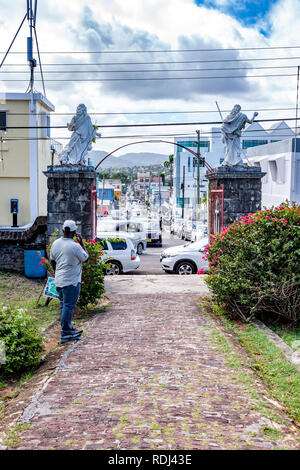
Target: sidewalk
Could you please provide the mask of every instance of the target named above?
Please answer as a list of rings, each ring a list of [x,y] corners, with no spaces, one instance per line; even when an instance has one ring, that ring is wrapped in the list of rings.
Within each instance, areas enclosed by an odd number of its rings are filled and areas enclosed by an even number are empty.
[[[226,356],[217,345],[215,339],[217,327],[211,318],[201,313],[197,302],[199,295],[207,295],[207,290],[201,276],[171,276],[132,276],[119,276],[106,279],[107,294],[111,299],[111,308],[95,317],[86,334],[80,342],[66,347],[66,352],[56,372],[24,412],[22,420],[30,424],[30,429],[20,433],[18,449],[235,449],[250,449],[297,448],[297,430],[275,401],[269,403],[267,390],[247,365],[238,368],[228,365]],[[261,401],[271,408],[272,418],[263,417]],[[260,401],[254,398],[251,389],[259,394]]]

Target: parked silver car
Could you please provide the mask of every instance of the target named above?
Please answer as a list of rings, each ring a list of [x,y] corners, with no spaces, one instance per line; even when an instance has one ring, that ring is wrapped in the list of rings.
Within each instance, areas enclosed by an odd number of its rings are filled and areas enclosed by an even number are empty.
[[[180,275],[187,275],[196,274],[198,270],[202,269],[206,272],[209,268],[208,261],[204,257],[204,249],[208,242],[208,238],[204,238],[196,242],[168,248],[161,253],[160,260],[161,266],[164,271],[168,273],[174,273]]]

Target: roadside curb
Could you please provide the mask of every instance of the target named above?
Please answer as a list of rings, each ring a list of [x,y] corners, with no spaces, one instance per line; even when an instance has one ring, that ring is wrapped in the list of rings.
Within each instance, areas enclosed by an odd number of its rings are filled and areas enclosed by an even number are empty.
[[[298,370],[300,373],[300,355],[298,351],[295,351],[289,346],[273,331],[267,327],[264,323],[259,320],[254,320],[253,324],[256,328],[266,333],[270,341],[278,347],[283,353],[287,360],[293,364]]]

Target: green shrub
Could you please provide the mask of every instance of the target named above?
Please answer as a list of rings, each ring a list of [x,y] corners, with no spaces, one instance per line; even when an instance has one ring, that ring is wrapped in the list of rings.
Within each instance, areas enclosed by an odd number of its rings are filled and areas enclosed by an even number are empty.
[[[251,214],[234,223],[228,228],[224,227],[221,232],[211,237],[210,244],[206,249],[206,257],[210,264],[209,272],[206,281],[210,287],[218,304],[223,306],[227,314],[241,318],[245,321],[250,321],[254,316],[264,315],[271,319],[285,318],[290,324],[296,325],[300,318],[300,297],[299,293],[300,281],[300,207],[295,203],[290,204],[286,202],[277,207],[259,211],[255,214]]]
[[[84,243],[89,255],[89,259],[84,264],[83,262],[82,273],[81,293],[78,302],[79,307],[83,309],[87,309],[89,305],[95,306],[98,300],[104,296],[105,289],[104,286],[104,279],[105,271],[108,266],[101,259],[104,254],[102,250],[102,244],[94,240],[84,241]]]
[[[22,309],[0,306],[0,340],[5,344],[5,361],[1,361],[0,366],[0,375],[6,376],[11,374],[23,372],[27,370],[38,366],[43,358],[40,354],[44,351],[43,339],[38,329],[35,325],[31,317]]]

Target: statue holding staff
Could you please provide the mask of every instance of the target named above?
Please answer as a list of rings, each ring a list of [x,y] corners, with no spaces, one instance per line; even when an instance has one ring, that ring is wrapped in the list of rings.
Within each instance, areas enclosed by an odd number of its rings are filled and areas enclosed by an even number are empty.
[[[240,143],[240,139],[241,135],[246,123],[252,124],[255,118],[259,114],[256,112],[254,113],[252,118],[250,121],[247,116],[241,112],[241,106],[237,104],[233,107],[231,112],[223,121],[222,126],[221,124],[222,141],[225,147],[225,158],[221,166],[243,166],[243,161],[241,157],[241,153],[242,151]]]
[[[76,115],[72,119],[67,125],[68,130],[73,131],[72,135],[68,144],[67,144],[59,155],[60,164],[68,164],[85,165],[86,162],[85,158],[89,150],[92,150],[92,142],[95,142],[95,137],[101,137],[101,134],[96,132],[96,130],[91,121],[90,117],[87,113],[87,107],[83,104],[79,104],[76,111]]]

